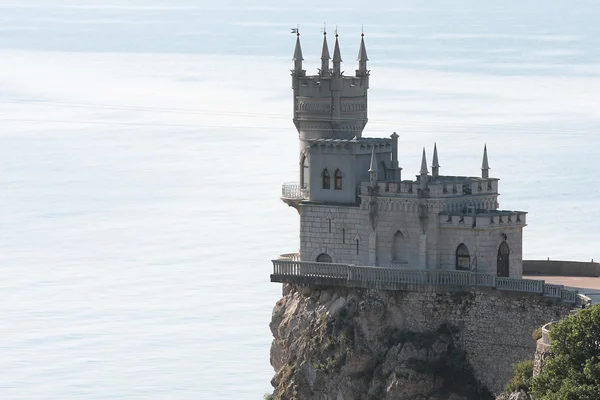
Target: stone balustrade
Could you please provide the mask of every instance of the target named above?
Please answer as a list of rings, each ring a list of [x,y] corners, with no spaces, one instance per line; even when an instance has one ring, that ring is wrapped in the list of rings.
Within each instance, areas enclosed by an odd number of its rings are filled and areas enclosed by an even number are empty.
[[[289,182],[282,185],[282,193],[281,197],[284,199],[295,199],[297,200],[308,199],[308,189],[301,188],[300,184],[297,182]]]
[[[309,262],[299,261],[299,254],[284,254],[277,260],[273,260],[274,269],[271,278],[272,282],[289,283],[309,283],[326,282],[331,285],[371,288],[392,288],[396,287],[409,288],[425,285],[459,287],[480,286],[494,288],[498,290],[531,293],[555,298],[573,304],[586,303],[576,291],[567,290],[561,285],[546,284],[544,280],[539,280],[499,277],[494,275],[480,274],[468,271],[402,269],[344,264]]]

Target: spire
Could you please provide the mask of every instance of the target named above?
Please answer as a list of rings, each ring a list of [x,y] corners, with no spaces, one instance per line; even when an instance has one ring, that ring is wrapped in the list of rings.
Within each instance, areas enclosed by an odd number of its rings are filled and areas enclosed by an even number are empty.
[[[294,72],[298,74],[300,74],[302,70],[302,66],[303,56],[299,38],[300,36],[299,29],[296,29],[296,33],[297,37],[295,49],[293,57],[294,65]]]
[[[427,175],[428,173],[426,157],[425,148],[423,148],[422,159],[421,164],[421,168],[420,173],[423,174]]]
[[[341,54],[340,51],[338,37],[337,30],[336,28],[335,41],[335,45],[334,49],[333,62],[336,63],[342,62]]]
[[[323,37],[323,44],[321,58],[321,75],[324,76],[328,76],[329,74],[329,61],[330,57],[326,36],[327,34],[324,28]]]
[[[341,64],[342,60],[340,51],[338,37],[337,28],[336,26],[335,40],[335,44],[333,58],[333,72],[334,76],[340,76],[341,74]]]
[[[377,185],[377,178],[378,172],[376,159],[375,152],[375,146],[373,146],[372,149],[371,159],[369,171],[369,180],[371,188],[375,188]]]
[[[371,160],[370,165],[369,172],[378,172],[375,154],[375,149],[374,145],[372,149]]]
[[[434,179],[438,177],[439,175],[439,167],[440,167],[438,159],[437,146],[435,142],[434,144],[434,152],[433,156],[432,173]]]
[[[489,167],[487,151],[487,147],[488,146],[484,145],[484,149],[483,160],[481,170],[482,168],[482,178],[489,178],[489,171],[490,167]]]
[[[368,58],[364,41],[364,33],[365,32],[361,33],[361,42],[360,46],[357,60],[359,63],[359,68],[357,71],[357,76],[365,76],[367,73],[367,64]]]
[[[362,33],[361,36],[361,42],[358,55],[357,61],[361,62],[365,61],[363,62],[369,61],[367,54],[366,47],[364,41],[364,33]]]
[[[300,39],[299,40],[300,35],[301,34],[297,33],[297,37],[294,54],[293,57],[292,61],[304,61],[303,56],[301,48]]]

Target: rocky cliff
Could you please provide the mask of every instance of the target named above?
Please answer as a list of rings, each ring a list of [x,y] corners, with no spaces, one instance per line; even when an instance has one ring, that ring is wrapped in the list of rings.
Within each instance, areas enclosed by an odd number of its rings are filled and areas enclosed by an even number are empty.
[[[272,381],[275,399],[304,399],[327,400],[373,399],[469,400],[492,399],[492,393],[501,391],[510,378],[512,364],[532,356],[536,347],[530,333],[538,326],[569,312],[569,306],[540,296],[502,292],[479,288],[469,292],[422,291],[387,291],[333,287],[302,286],[284,285],[283,297],[274,308],[270,327],[274,337],[271,349],[271,363],[276,373]]]

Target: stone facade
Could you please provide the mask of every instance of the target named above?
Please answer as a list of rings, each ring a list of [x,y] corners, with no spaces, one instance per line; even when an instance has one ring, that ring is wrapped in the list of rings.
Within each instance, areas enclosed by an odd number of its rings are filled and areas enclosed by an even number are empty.
[[[359,68],[354,76],[344,76],[340,68],[341,56],[336,35],[332,69],[329,68],[329,51],[325,35],[321,57],[321,68],[318,75],[308,76],[302,68],[302,52],[298,36],[291,81],[294,92],[294,121],[299,133],[300,142],[298,191],[285,191],[282,199],[300,212],[300,260],[316,261],[414,269],[458,269],[518,278],[522,276],[522,230],[526,223],[526,212],[500,210],[498,202],[498,179],[489,177],[488,153],[485,148],[480,176],[463,176],[441,175],[436,146],[430,173],[424,149],[420,171],[415,179],[402,179],[398,158],[398,135],[394,134],[389,138],[362,138],[362,131],[367,122],[367,95],[369,75],[365,44],[362,38],[359,53]]]

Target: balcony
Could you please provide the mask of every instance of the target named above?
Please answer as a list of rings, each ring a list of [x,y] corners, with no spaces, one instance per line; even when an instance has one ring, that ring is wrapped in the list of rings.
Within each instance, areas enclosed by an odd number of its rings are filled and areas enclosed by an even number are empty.
[[[282,192],[281,199],[288,205],[297,209],[300,202],[304,200],[308,200],[309,196],[309,192],[308,188],[302,188],[298,182],[289,182],[282,185]]]

